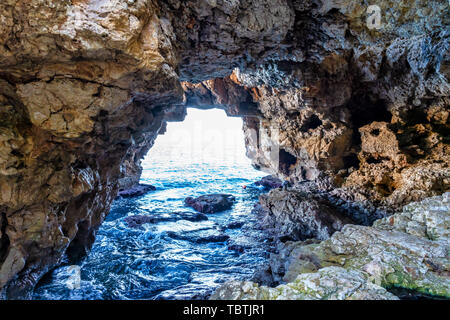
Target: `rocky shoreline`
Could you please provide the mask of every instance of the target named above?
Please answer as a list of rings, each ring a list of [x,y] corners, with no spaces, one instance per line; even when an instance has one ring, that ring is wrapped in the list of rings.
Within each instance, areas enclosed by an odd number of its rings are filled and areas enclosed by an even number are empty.
[[[256,280],[270,285],[280,284],[274,288],[247,281],[233,281],[225,284],[212,295],[211,299],[340,299],[399,299],[388,290],[392,288],[405,289],[430,298],[450,298],[449,258],[450,192],[441,196],[437,196],[407,205],[398,213],[376,221],[371,227],[348,224],[324,241],[315,240],[278,242],[277,254],[271,254],[268,268],[265,272],[265,276],[260,275]]]

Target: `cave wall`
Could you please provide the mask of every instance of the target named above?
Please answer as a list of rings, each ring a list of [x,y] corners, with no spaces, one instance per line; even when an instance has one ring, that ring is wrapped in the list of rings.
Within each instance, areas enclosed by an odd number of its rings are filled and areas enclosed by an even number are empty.
[[[19,297],[32,288],[43,274],[65,259],[77,259],[88,250],[119,188],[130,186],[139,179],[141,160],[167,121],[183,120],[186,106],[222,107],[230,116],[243,116],[248,154],[256,166],[297,183],[312,182],[320,189],[353,201],[369,200],[393,207],[450,189],[449,133],[448,34],[445,28],[446,3],[439,1],[378,1],[383,15],[381,29],[369,29],[366,24],[366,1],[210,0],[195,1],[117,0],[30,0],[7,0],[0,4],[0,186],[0,291],[4,297]]]

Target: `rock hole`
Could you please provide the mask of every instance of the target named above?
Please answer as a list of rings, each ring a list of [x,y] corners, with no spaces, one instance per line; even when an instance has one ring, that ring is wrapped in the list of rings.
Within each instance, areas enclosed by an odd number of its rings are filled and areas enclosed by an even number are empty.
[[[297,161],[297,158],[288,152],[283,149],[280,149],[279,154],[279,170],[284,174],[289,176],[290,172],[291,166],[295,165]]]
[[[86,255],[94,241],[94,235],[91,230],[89,221],[83,220],[78,223],[78,229],[77,233],[75,237],[70,244],[66,252],[68,258],[71,263],[76,263],[80,261]]]
[[[378,164],[383,162],[384,161],[390,160],[388,159],[390,158],[382,157],[376,158],[372,156],[373,157],[370,157],[365,161],[369,164]]]
[[[308,119],[307,119],[301,128],[301,131],[308,131],[309,129],[313,130],[317,128],[323,124],[323,123],[317,115],[313,115]]]

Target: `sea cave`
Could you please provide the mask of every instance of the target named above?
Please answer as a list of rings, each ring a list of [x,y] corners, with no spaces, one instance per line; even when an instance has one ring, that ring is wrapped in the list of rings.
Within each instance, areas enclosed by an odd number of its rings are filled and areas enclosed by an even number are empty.
[[[449,256],[450,170],[450,112],[448,2],[444,1],[379,1],[372,6],[365,1],[303,0],[166,0],[9,0],[0,2],[0,300],[116,299],[307,300],[313,299],[344,300],[448,299],[450,295]]]

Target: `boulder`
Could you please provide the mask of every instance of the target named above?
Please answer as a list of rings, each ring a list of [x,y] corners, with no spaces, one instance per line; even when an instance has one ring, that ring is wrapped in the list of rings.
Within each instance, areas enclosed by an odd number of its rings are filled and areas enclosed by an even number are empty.
[[[266,195],[260,196],[260,201],[262,208],[263,219],[259,221],[263,227],[272,231],[279,239],[286,240],[304,240],[310,238],[314,238],[322,240],[328,239],[334,232],[341,230],[344,225],[353,222],[350,218],[344,215],[325,198],[314,198],[309,194],[292,190],[285,190],[273,189]]]
[[[249,282],[231,282],[218,289],[213,296],[214,299],[330,299],[373,299],[396,298],[379,287],[388,289],[397,288],[397,292],[406,291],[409,295],[443,298],[450,298],[449,260],[448,219],[450,192],[443,195],[430,198],[405,206],[402,211],[391,216],[376,221],[373,227],[346,224],[341,231],[336,232],[327,240],[321,242],[313,241],[301,241],[279,244],[278,254],[273,254],[270,259],[270,269],[275,279],[284,274],[278,281],[288,283],[272,289]],[[357,282],[361,287],[355,291],[350,288]]]
[[[224,211],[230,209],[235,201],[235,197],[229,194],[210,194],[208,195],[204,195],[197,198],[189,197],[185,199],[185,205],[191,207],[195,210],[204,213],[214,213]]]
[[[182,220],[186,220],[195,222],[208,220],[207,216],[201,213],[183,212],[172,212],[174,213],[165,214],[157,216],[135,215],[126,217],[124,220],[128,226],[128,227],[133,228],[141,228],[142,224],[153,223],[166,222]]]

